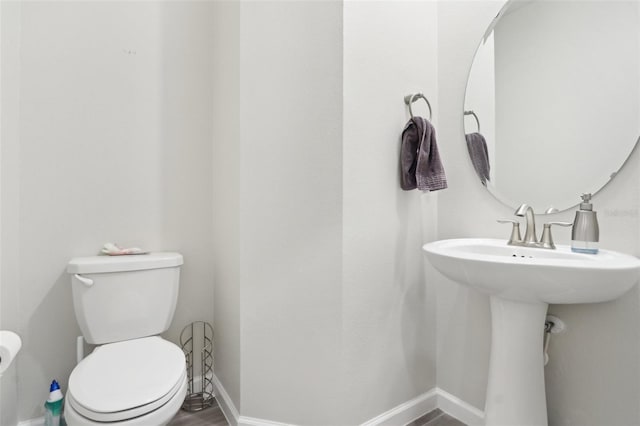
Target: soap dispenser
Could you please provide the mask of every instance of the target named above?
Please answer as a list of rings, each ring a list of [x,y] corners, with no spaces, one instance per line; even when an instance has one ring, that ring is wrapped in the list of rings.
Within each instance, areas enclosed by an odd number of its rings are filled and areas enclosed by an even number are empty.
[[[591,202],[592,194],[582,194],[582,201],[574,219],[572,231],[572,251],[580,253],[594,254],[598,254],[599,229],[596,212],[594,211]]]

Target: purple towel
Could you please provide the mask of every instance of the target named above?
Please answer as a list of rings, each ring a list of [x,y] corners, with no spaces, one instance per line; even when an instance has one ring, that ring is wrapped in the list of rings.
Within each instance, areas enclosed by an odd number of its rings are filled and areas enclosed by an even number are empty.
[[[406,190],[418,189],[424,191],[434,191],[447,188],[447,182],[444,170],[440,158],[436,141],[435,130],[429,121],[421,117],[413,117],[403,129],[400,155],[401,189]]]

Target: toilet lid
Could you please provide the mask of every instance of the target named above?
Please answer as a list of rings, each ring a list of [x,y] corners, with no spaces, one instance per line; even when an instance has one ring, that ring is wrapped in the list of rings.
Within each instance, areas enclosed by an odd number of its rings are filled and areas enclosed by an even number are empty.
[[[127,420],[138,418],[161,408],[167,404],[171,405],[170,401],[178,395],[183,388],[186,393],[187,388],[186,371],[185,371],[181,380],[169,393],[160,399],[146,405],[132,408],[128,410],[108,413],[96,412],[89,410],[78,403],[70,392],[67,395],[67,402],[70,406],[66,410],[74,409],[78,414],[96,422],[103,423],[129,421]],[[181,399],[185,394],[181,394]],[[182,404],[182,400],[178,402]]]
[[[159,400],[176,390],[185,375],[185,355],[178,346],[156,336],[103,345],[97,348],[77,365],[70,376],[68,388],[73,400],[87,411],[95,413],[109,413],[120,412],[147,405]]]

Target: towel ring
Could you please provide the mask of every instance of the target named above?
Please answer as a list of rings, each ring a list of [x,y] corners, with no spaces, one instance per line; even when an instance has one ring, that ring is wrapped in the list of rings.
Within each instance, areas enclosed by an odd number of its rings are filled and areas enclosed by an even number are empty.
[[[429,111],[429,120],[433,119],[432,118],[432,109],[430,104],[427,98],[421,93],[415,93],[417,94],[413,94],[405,96],[404,99],[405,104],[408,105],[411,118],[415,118],[414,117],[411,106],[413,102],[414,102],[418,99],[424,99],[428,107]]]
[[[479,119],[475,112],[472,110],[467,110],[469,111],[464,111],[464,115],[466,116],[469,115],[473,116],[476,122],[477,126],[477,132],[480,133],[480,124]]]

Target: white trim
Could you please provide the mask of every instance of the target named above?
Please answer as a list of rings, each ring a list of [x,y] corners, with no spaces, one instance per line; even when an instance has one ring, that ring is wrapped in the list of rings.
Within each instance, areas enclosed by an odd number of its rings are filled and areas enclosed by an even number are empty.
[[[18,426],[44,426],[45,422],[45,421],[44,417],[38,417],[40,418],[36,418],[22,421],[18,423]]]
[[[249,417],[245,416],[241,416],[238,420],[238,426],[295,426],[289,424],[277,422],[256,418]]]
[[[365,422],[360,426],[380,426],[405,425],[437,408],[470,426],[484,426],[484,412],[442,389],[436,387]],[[216,399],[228,423],[232,426],[294,426],[289,424],[245,416],[240,416],[238,411],[219,379],[214,375],[212,379],[215,389]],[[18,426],[44,426],[44,417],[43,417],[18,422]]]
[[[455,396],[440,388],[436,388],[437,398],[437,406],[444,412],[470,426],[482,426],[485,424],[483,411],[469,404]]]
[[[232,426],[294,426],[288,424],[261,419],[244,416],[240,416],[238,410],[222,384],[214,373],[212,380],[215,389],[216,399],[228,423]]]
[[[230,426],[239,426],[240,415],[231,398],[226,391],[224,387],[220,381],[214,373],[212,379],[215,390],[216,399],[220,407],[223,414]]]
[[[365,422],[360,426],[380,426],[405,425],[437,408],[470,426],[484,426],[484,412],[459,398],[440,388],[434,388]],[[213,381],[216,391],[216,398],[230,426],[293,426],[289,424],[239,415],[238,411],[219,379],[214,374]]]
[[[437,388],[433,388],[427,392],[401,404],[379,415],[372,419],[365,422],[360,426],[368,426],[405,425],[437,408]]]

